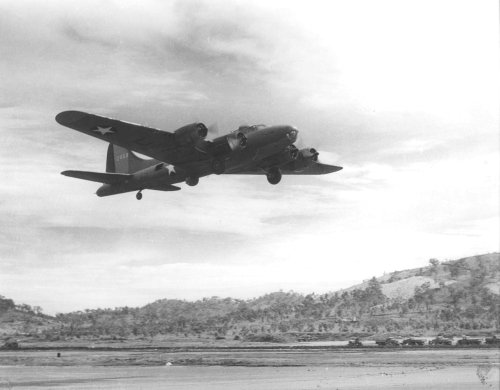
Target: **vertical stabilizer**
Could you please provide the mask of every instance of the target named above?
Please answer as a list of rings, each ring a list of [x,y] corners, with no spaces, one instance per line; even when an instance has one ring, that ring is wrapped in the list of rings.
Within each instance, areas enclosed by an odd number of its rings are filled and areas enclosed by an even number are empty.
[[[130,174],[146,168],[159,162],[153,159],[147,160],[138,157],[128,150],[117,145],[109,144],[107,153],[106,172],[115,173],[121,173]]]
[[[114,152],[114,157],[115,173],[133,173],[129,164],[129,160],[131,153],[130,151],[124,148],[120,147],[116,145],[112,145]]]
[[[108,147],[107,153],[106,166],[106,172],[111,173],[116,173],[116,168],[115,168],[113,144],[110,143]]]

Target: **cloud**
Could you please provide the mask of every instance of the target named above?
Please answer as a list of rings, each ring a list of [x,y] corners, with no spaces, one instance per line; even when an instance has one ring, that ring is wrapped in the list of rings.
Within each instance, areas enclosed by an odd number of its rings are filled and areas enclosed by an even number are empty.
[[[412,138],[404,141],[398,145],[396,145],[392,148],[385,151],[385,153],[392,154],[400,154],[421,153],[426,152],[442,145],[443,141],[439,140],[425,139]]]
[[[213,295],[250,296],[276,289],[326,290],[388,270],[419,266],[430,257],[451,257],[498,249],[498,214],[498,55],[496,37],[497,22],[492,6],[467,2],[402,4],[394,1],[317,2],[313,5],[302,2],[189,1],[177,2],[53,2],[41,4],[37,2],[3,2],[0,6],[0,74],[0,118],[0,204],[1,294],[55,311],[95,306],[140,304],[166,296],[185,298]],[[345,168],[338,173],[319,177],[285,176],[279,186],[270,186],[263,176],[209,176],[197,186],[174,193],[147,191],[141,203],[128,194],[101,199],[95,196],[96,184],[63,177],[58,172],[67,169],[103,171],[107,144],[56,124],[53,116],[65,109],[79,109],[171,131],[191,122],[218,123],[222,133],[232,130],[242,123],[289,123],[298,127],[304,144],[321,150],[320,156]]]

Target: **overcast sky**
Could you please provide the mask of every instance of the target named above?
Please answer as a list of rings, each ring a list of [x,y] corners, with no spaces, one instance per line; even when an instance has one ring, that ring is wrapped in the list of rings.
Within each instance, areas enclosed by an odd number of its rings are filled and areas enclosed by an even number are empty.
[[[497,1],[418,0],[412,1],[154,1],[0,1],[0,293],[19,302],[42,306],[48,313],[99,307],[137,306],[162,298],[195,299],[212,295],[249,298],[280,289],[319,293],[334,290],[389,271],[424,266],[432,256],[444,260],[499,250],[499,34]],[[170,130],[195,121],[218,125],[222,133],[246,123],[289,124],[298,127],[303,145],[315,147],[331,162],[345,169],[327,176],[285,177],[278,186],[270,186],[264,177],[214,176],[201,179],[198,186],[171,193],[147,191],[139,203],[133,193],[103,198],[95,196],[97,184],[64,177],[59,172],[68,169],[104,171],[107,143],[58,125],[53,116],[67,109],[77,109]]]

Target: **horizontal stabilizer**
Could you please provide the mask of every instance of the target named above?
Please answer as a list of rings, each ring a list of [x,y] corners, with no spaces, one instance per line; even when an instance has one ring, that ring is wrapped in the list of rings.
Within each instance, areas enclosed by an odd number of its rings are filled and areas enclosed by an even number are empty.
[[[79,171],[69,170],[61,172],[62,175],[75,178],[91,181],[113,185],[114,184],[119,184],[132,177],[132,174],[110,173],[104,173],[84,171]]]

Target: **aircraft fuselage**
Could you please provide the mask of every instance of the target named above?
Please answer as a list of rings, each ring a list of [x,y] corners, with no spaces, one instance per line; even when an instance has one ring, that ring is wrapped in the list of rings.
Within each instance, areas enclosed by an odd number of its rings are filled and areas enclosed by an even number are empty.
[[[224,145],[218,158],[224,159],[225,171],[229,173],[247,167],[253,167],[258,162],[270,156],[276,155],[280,151],[291,145],[296,141],[298,130],[290,126],[271,126],[260,129],[254,129],[250,127],[234,132],[226,136],[217,138],[212,142],[217,146]],[[119,184],[104,184],[95,192],[99,196],[107,196],[127,192],[136,191],[161,184],[165,186],[165,191],[169,191],[168,186],[213,174],[212,169],[197,170],[186,168],[181,168],[152,159],[149,166],[132,174],[130,178]],[[126,153],[121,158],[128,158]],[[244,136],[246,141],[241,142]]]

